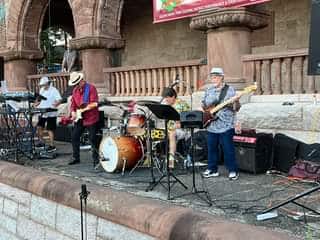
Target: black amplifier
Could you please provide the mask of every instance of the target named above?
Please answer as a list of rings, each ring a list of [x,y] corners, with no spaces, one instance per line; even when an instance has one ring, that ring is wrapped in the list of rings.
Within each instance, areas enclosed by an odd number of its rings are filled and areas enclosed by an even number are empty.
[[[239,169],[248,172],[256,174],[257,173],[263,173],[270,169],[272,164],[271,159],[272,159],[273,141],[273,134],[261,133],[248,132],[241,134],[236,134],[233,139],[235,147],[235,151]]]

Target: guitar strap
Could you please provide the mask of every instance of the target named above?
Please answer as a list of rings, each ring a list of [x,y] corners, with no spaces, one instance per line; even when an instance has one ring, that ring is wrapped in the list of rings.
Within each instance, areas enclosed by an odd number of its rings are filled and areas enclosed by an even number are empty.
[[[221,91],[219,96],[218,103],[216,105],[220,104],[222,102],[226,95],[229,88],[229,85],[225,84]]]
[[[90,87],[88,83],[86,83],[84,87],[83,102],[84,104],[88,104],[89,102]]]

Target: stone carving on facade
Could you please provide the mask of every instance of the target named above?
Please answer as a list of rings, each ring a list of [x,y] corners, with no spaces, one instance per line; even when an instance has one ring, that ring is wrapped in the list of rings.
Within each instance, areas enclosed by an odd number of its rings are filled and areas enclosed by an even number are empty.
[[[22,60],[20,59],[31,60],[38,60],[43,58],[43,52],[39,50],[15,50],[9,49],[11,50],[6,50],[0,51],[0,56],[3,56],[5,61]]]
[[[72,39],[70,42],[70,48],[73,49],[79,50],[86,49],[90,49],[109,48],[119,48],[123,47],[124,43],[124,41],[120,39],[116,39],[111,37],[93,36],[87,36],[89,37],[78,38]]]
[[[190,25],[192,29],[204,31],[211,29],[222,27],[246,27],[252,30],[258,29],[267,26],[269,14],[265,13],[257,12],[249,10],[245,8],[228,8],[226,9],[210,9],[199,12],[199,15],[192,18]]]
[[[96,25],[97,25],[99,35],[107,36],[111,38],[119,39],[120,37],[120,25],[122,10],[124,2],[124,0],[101,0],[99,3]]]

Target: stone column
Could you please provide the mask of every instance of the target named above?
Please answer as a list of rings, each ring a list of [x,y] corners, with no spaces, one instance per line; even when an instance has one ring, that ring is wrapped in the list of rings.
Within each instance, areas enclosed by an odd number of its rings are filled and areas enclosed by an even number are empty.
[[[233,83],[243,83],[242,74],[242,62],[241,57],[242,55],[251,53],[251,31],[260,28],[267,26],[268,14],[250,11],[245,8],[229,8],[225,9],[211,10],[210,9],[200,12],[197,16],[192,18],[190,25],[190,28],[207,32],[207,61],[208,73],[213,66],[219,66],[224,68],[225,74],[225,81]],[[207,79],[204,85],[208,84]]]
[[[8,89],[10,91],[27,91],[27,76],[29,75],[36,74],[36,60],[42,59],[43,55],[40,50],[25,50],[23,51],[5,51],[0,53],[0,55],[4,57],[4,80],[6,80]]]
[[[106,79],[107,75],[103,74],[103,69],[111,66],[110,48],[118,48],[123,46],[123,41],[119,39],[114,39],[98,36],[90,36],[88,37],[78,38],[72,39],[70,44],[71,48],[79,51],[82,58],[82,70],[84,73],[87,81],[94,84],[97,88],[98,92],[104,94],[110,94],[110,90],[111,88],[110,83],[110,79]]]

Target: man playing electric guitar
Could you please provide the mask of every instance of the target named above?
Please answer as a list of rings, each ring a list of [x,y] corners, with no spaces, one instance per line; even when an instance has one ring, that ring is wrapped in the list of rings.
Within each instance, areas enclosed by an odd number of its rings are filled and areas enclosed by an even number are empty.
[[[86,127],[89,133],[89,139],[91,144],[92,150],[92,154],[93,162],[94,166],[99,163],[98,144],[98,139],[96,135],[98,130],[99,115],[98,106],[98,96],[96,88],[91,84],[87,83],[84,79],[83,73],[77,72],[72,72],[70,75],[70,79],[68,83],[69,86],[75,86],[73,90],[70,109],[71,111],[71,118],[74,122],[74,128],[72,134],[72,140],[73,156],[69,164],[70,165],[80,163],[80,137]]]
[[[224,160],[226,167],[229,172],[229,180],[236,180],[238,177],[238,169],[235,157],[235,150],[233,140],[234,132],[235,110],[233,107],[233,103],[230,105],[215,113],[215,119],[207,125],[208,137],[207,136],[208,144],[208,168],[202,175],[207,178],[219,176],[218,167],[218,155],[219,143],[222,147],[224,156]],[[222,68],[212,68],[210,74],[213,86],[208,88],[206,91],[202,101],[202,108],[208,111],[211,107],[234,97],[236,103],[240,99],[236,97],[236,93],[234,89],[224,83],[224,73]]]

